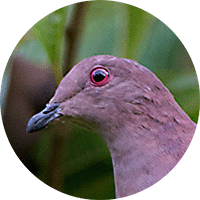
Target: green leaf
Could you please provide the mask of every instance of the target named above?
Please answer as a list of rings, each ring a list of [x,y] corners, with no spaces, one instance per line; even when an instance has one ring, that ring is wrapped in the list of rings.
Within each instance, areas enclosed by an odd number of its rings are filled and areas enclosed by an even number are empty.
[[[64,34],[66,26],[66,20],[68,7],[64,7],[48,15],[41,20],[36,24],[33,26],[31,30],[34,37],[42,43],[50,59],[51,63],[51,67],[53,71],[57,83],[59,83],[63,76],[62,75],[62,63],[61,59],[62,55],[63,47]]]

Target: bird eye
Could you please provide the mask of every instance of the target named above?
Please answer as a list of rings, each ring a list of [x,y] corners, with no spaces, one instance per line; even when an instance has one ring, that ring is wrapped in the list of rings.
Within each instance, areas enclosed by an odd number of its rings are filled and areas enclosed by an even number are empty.
[[[101,67],[96,67],[98,68],[93,69],[90,75],[90,78],[93,83],[97,86],[102,86],[106,84],[109,77],[109,74],[107,70]]]

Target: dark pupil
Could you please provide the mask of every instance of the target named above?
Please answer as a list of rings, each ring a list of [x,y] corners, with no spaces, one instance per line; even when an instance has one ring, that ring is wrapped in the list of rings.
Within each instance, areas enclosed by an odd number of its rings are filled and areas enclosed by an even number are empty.
[[[94,81],[99,82],[103,81],[106,76],[104,72],[102,70],[98,70],[94,72],[93,77]]]

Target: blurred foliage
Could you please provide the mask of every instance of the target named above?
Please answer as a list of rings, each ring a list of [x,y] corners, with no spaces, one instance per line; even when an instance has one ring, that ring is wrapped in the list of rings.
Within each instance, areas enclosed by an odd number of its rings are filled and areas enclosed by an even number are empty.
[[[81,40],[73,41],[76,48],[76,56],[70,68],[84,58],[96,55],[107,54],[133,59],[147,67],[157,75],[173,94],[180,105],[196,123],[198,118],[199,92],[198,82],[194,67],[188,53],[183,45],[176,35],[164,24],[159,20],[150,14],[136,7],[125,4],[108,1],[97,1],[90,2],[88,7],[84,14],[84,26],[81,30]],[[65,68],[64,57],[63,52],[71,50],[69,49],[64,49],[67,45],[63,44],[65,40],[65,29],[67,29],[67,19],[71,20],[70,15],[73,15],[74,5],[62,8],[50,14],[35,24],[23,38],[19,45],[22,46],[23,41],[27,42],[28,38],[30,39],[36,38],[43,46],[46,51],[46,55],[51,62],[52,70],[58,84],[62,77],[62,68]],[[190,92],[192,88],[195,92]],[[38,50],[34,51],[37,55]]]
[[[20,42],[17,48],[26,51],[33,40],[40,44],[34,50],[34,46],[29,56],[39,61],[40,57],[35,56],[40,48],[45,50],[46,58],[50,61],[51,69],[58,84],[61,79],[64,68],[71,67],[83,59],[95,55],[106,54],[133,59],[147,67],[156,74],[169,89],[172,93],[179,104],[192,119],[195,122],[197,122],[199,110],[199,89],[197,77],[191,60],[184,46],[173,32],[164,24],[152,15],[132,6],[115,2],[107,1],[92,1],[87,3],[87,7],[81,15],[81,22],[73,22],[76,26],[80,26],[80,30],[79,38],[72,41],[74,50],[73,62],[69,66],[65,66],[65,52],[71,53],[65,33],[68,31],[68,24],[75,12],[80,14],[74,5],[62,8],[45,17],[30,29]],[[87,198],[114,198],[114,183],[113,178],[112,165],[108,149],[102,139],[94,133],[87,133],[78,127],[73,127],[69,138],[62,139],[61,152],[57,153],[61,157],[60,170],[64,179],[60,182],[60,186],[59,190],[70,195]],[[36,145],[35,159],[39,170],[34,174],[46,183],[50,185],[47,175],[52,151],[52,146],[54,139],[51,128],[44,130],[44,134],[42,134],[39,141]]]
[[[22,39],[19,44],[21,46],[25,43],[29,42],[30,39],[36,39],[42,44],[45,51],[46,51],[46,55],[51,62],[51,68],[54,74],[56,80],[58,85],[62,77],[62,61],[63,61],[62,57],[64,49],[64,36],[66,28],[67,15],[68,7],[67,7],[60,9],[48,15],[41,20],[32,27]],[[36,53],[39,51],[35,51]]]

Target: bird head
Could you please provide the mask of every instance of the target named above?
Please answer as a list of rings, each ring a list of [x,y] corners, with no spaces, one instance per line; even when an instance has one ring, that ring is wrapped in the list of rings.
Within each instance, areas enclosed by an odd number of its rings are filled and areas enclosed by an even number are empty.
[[[43,128],[56,118],[66,118],[74,120],[75,122],[93,129],[99,130],[112,129],[123,127],[125,124],[130,123],[134,126],[139,122],[146,112],[152,113],[152,107],[155,103],[157,95],[161,96],[160,99],[166,102],[165,97],[169,92],[154,74],[149,70],[136,62],[132,60],[106,55],[100,55],[84,59],[72,68],[70,72],[62,79],[54,95],[44,110],[32,117],[29,122],[27,128],[27,132],[34,132]]]

